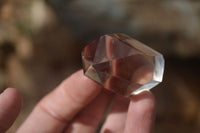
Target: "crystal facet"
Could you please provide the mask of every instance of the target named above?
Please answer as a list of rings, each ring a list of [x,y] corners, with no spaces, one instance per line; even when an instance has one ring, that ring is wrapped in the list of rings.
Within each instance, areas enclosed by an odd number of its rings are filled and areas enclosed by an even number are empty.
[[[103,86],[105,88],[121,95],[126,96],[137,94],[145,90],[149,90],[161,82],[162,80],[164,69],[164,59],[162,55],[158,52],[145,45],[138,41],[124,34],[112,34],[108,35],[101,36],[101,37],[85,47],[82,52],[82,57],[84,73],[89,78]]]

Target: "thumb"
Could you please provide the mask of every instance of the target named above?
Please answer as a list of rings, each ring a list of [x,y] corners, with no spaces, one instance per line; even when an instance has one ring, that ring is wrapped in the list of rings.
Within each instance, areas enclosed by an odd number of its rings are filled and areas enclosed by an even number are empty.
[[[10,88],[6,89],[0,96],[0,133],[2,133],[9,129],[16,119],[21,109],[22,105],[22,97],[19,92],[16,89]]]

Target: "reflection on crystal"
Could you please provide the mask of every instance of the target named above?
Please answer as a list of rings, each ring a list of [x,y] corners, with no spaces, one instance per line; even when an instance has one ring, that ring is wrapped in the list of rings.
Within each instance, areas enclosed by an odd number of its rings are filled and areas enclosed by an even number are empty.
[[[156,51],[143,44],[124,34],[112,34],[110,35],[105,35],[100,37],[100,38],[88,45],[83,49],[82,55],[84,74],[88,77],[101,85],[105,88],[119,94],[124,96],[128,96],[140,93],[142,91],[151,89],[162,81],[163,74],[164,68],[164,59],[162,55]]]

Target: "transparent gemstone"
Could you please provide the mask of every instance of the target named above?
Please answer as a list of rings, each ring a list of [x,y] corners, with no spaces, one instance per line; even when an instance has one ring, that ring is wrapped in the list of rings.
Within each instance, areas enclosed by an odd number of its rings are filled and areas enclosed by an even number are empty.
[[[164,69],[164,59],[162,55],[158,52],[138,41],[124,34],[111,34],[109,35],[105,35],[101,37],[85,47],[82,52],[82,57],[84,73],[89,78],[98,83],[107,89],[121,95],[126,96],[134,95],[146,90],[149,90],[157,85],[162,81]]]

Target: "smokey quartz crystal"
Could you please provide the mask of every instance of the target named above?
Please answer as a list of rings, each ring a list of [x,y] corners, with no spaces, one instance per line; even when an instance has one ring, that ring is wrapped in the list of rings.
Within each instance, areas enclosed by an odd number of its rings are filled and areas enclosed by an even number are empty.
[[[162,55],[158,52],[138,41],[124,34],[111,34],[102,36],[96,40],[85,47],[82,52],[82,58],[84,73],[87,77],[98,83],[107,89],[121,95],[125,96],[129,96],[134,95],[146,90],[149,90],[157,85],[162,81],[164,69],[164,59]]]

